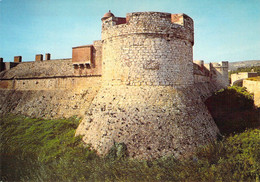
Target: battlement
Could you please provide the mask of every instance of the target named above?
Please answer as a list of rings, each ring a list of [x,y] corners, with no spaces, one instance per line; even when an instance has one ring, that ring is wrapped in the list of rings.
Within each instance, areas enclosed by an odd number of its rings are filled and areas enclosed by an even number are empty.
[[[217,68],[222,68],[220,67],[224,68],[227,68],[228,66],[228,61],[223,61],[216,63],[212,63],[212,67]]]
[[[223,88],[229,85],[228,72],[228,63],[227,61],[223,61],[218,63],[212,63],[204,64],[204,61],[202,60],[195,60],[193,61],[194,65],[193,69],[194,73],[194,79],[195,83],[203,83],[208,82],[215,83],[215,84],[218,89]]]
[[[194,28],[193,21],[188,15],[184,14],[175,14],[156,12],[139,12],[127,13],[126,18],[119,17],[115,17],[110,11],[109,13],[105,14],[102,20],[102,40],[112,37],[118,36],[122,36],[130,34],[153,34],[159,37],[163,37],[168,40],[177,39],[182,39],[186,40],[194,45]]]

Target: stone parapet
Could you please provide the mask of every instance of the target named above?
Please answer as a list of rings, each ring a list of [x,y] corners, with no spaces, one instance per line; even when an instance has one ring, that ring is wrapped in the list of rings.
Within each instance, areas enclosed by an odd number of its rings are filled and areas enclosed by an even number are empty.
[[[254,94],[254,102],[257,107],[260,107],[260,81],[255,81],[244,79],[243,82],[243,87],[245,87],[248,89],[246,90]]]
[[[136,34],[153,34],[164,37],[164,38],[169,40],[172,39],[183,39],[189,41],[193,46],[194,42],[194,37],[193,20],[188,16],[184,14],[175,14],[155,12],[136,12],[132,13],[128,13],[126,17],[126,24],[117,24],[118,18],[116,17],[111,17],[103,21],[102,30],[102,40],[113,37],[125,35]],[[173,17],[179,17],[177,18],[171,18]]]

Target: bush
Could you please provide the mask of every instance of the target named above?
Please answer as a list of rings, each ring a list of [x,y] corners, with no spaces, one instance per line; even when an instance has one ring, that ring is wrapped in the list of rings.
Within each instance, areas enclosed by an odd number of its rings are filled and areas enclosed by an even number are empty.
[[[236,132],[243,132],[247,128],[255,128],[260,126],[260,116],[259,118],[260,111],[254,106],[253,95],[247,92],[245,87],[232,86],[226,89],[223,89],[214,94],[213,96],[207,99],[205,103],[207,106],[216,123],[219,128],[221,133],[227,135]]]

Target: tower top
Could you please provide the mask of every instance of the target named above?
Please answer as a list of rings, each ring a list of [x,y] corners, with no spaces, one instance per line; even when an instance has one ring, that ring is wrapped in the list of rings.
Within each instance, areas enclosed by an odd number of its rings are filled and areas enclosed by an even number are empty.
[[[107,19],[111,17],[115,17],[113,13],[112,14],[110,9],[109,12],[105,13],[101,20],[102,20],[102,21]]]

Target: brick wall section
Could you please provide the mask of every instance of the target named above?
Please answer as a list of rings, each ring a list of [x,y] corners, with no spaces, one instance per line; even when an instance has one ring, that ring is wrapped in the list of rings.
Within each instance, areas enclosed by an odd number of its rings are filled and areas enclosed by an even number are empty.
[[[102,73],[102,42],[100,41],[94,41],[92,45],[82,47],[74,48],[73,50],[74,54],[72,56],[72,63],[74,63],[74,75],[80,76],[93,75],[101,75]],[[84,61],[90,63],[87,65],[83,65]],[[83,52],[78,51],[83,48]],[[75,63],[79,63],[78,65],[75,65]],[[82,63],[81,65],[80,63],[81,61]],[[84,50],[85,48],[85,52]]]
[[[85,46],[73,47],[72,50],[72,62],[75,63],[87,63],[91,64],[93,61],[93,45],[87,45]]]
[[[46,53],[45,56],[45,60],[51,60],[51,54],[50,53]]]

